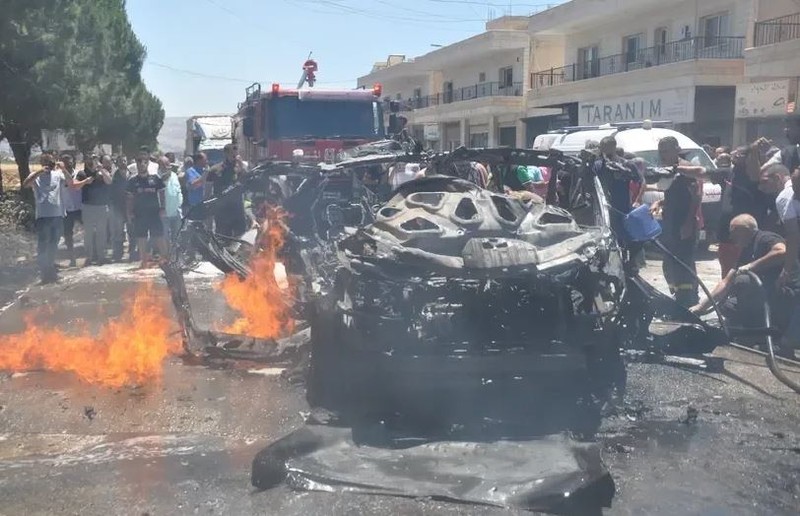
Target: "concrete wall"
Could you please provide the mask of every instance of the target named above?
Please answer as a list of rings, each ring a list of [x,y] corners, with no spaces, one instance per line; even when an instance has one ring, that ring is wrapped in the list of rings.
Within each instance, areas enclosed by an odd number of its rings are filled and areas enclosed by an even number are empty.
[[[525,67],[523,62],[524,52],[522,49],[509,52],[476,59],[472,62],[461,66],[442,70],[443,81],[452,81],[454,89],[479,84],[479,74],[483,71],[486,75],[485,82],[499,82],[499,70],[509,66],[513,67],[514,82],[525,82],[523,75]]]
[[[473,124],[489,124],[491,119],[504,123],[512,124],[524,114],[524,97],[485,97],[469,101],[452,103],[414,111],[409,117],[410,123],[421,124],[466,120]]]
[[[800,0],[756,0],[757,6],[757,21],[762,21],[796,13],[800,13]]]
[[[565,52],[565,38],[561,36],[553,36],[551,37],[537,37],[532,39],[532,62],[530,68],[532,72],[536,72],[564,66]]]
[[[745,53],[746,59],[746,76],[753,81],[764,79],[784,77],[797,77],[800,73],[800,38],[776,44],[746,49]]]
[[[600,20],[608,18],[616,18],[619,13],[628,13],[632,15],[654,8],[672,0],[572,0],[532,16],[529,25],[529,30],[534,33],[541,34],[555,34],[574,33],[589,29]]]

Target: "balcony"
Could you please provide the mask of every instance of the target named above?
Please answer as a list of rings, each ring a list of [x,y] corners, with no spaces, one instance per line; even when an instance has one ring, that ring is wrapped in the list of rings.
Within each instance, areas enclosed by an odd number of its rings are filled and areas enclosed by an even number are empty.
[[[704,59],[744,59],[744,37],[696,37],[642,49],[633,53],[623,53],[539,72],[532,73],[530,79],[530,87],[535,90],[568,83],[686,61]]]
[[[755,23],[754,46],[757,47],[775,44],[793,40],[800,39],[800,12],[782,17]]]
[[[506,84],[498,82],[486,82],[426,96],[403,100],[400,101],[400,107],[401,111],[410,111],[471,100],[490,97],[521,97],[523,94],[523,83]]]

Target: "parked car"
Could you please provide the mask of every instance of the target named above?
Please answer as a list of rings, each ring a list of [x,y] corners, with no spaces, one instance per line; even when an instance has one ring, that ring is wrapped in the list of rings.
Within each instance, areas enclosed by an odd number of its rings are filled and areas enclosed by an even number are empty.
[[[601,126],[581,127],[572,127],[538,136],[534,143],[534,150],[554,149],[569,155],[577,156],[590,140],[598,142],[603,138],[609,136],[615,137],[618,147],[629,153],[645,160],[648,166],[658,166],[658,142],[669,135],[676,138],[682,150],[683,158],[697,165],[703,166],[710,170],[715,170],[716,166],[706,152],[695,142],[684,134],[666,127],[670,123],[660,122],[643,122],[634,124],[609,124]],[[705,247],[716,241],[715,231],[721,216],[721,205],[722,190],[720,185],[705,181],[703,185],[702,212],[704,225],[700,234],[700,246]],[[663,199],[664,193],[656,187],[645,192],[641,201],[648,204]]]

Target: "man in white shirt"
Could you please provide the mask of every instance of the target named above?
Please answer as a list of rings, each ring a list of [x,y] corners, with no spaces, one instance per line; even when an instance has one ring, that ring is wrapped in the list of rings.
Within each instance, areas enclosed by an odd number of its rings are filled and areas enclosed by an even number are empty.
[[[762,168],[763,172],[770,166],[776,164],[782,164],[792,171],[800,167],[800,116],[788,116],[786,120],[785,134],[789,144],[788,146],[774,153],[770,159],[766,162]],[[758,141],[763,141],[764,145],[772,145],[766,139],[762,138]]]
[[[158,175],[159,171],[159,167],[153,156],[150,156],[149,150],[145,147],[140,147],[140,155],[143,153],[147,153],[150,157],[147,165],[148,175]],[[138,170],[136,161],[135,160],[128,165],[128,178],[134,177],[138,174]]]

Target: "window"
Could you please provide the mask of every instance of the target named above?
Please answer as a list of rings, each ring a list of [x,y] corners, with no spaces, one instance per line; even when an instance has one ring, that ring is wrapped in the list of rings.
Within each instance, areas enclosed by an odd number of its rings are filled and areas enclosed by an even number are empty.
[[[642,33],[623,37],[623,52],[625,56],[625,61],[626,67],[631,67],[631,65],[635,65],[639,60],[639,53],[643,46],[643,42],[644,38]]]
[[[668,39],[668,29],[664,27],[660,27],[655,30],[654,37],[654,44],[656,52],[656,56],[660,58],[665,56],[666,54]]]
[[[452,81],[448,81],[443,84],[443,103],[449,103],[453,102],[453,85]]]
[[[599,76],[599,48],[595,46],[578,49],[578,67],[576,79],[584,79]]]
[[[470,140],[469,145],[473,148],[484,148],[488,147],[488,133],[484,132],[479,133],[474,133],[470,135]]]
[[[728,35],[728,28],[729,14],[727,12],[713,15],[702,18],[700,27],[702,32],[703,42],[703,46],[707,48],[708,47],[715,46],[720,44],[720,40]]]
[[[484,72],[480,72],[479,75],[478,81],[479,83],[483,83],[486,82],[486,73]]]
[[[499,145],[509,147],[516,147],[516,127],[500,127],[499,130]]]
[[[500,88],[508,88],[513,87],[513,67],[504,67],[499,70],[499,78]]]

